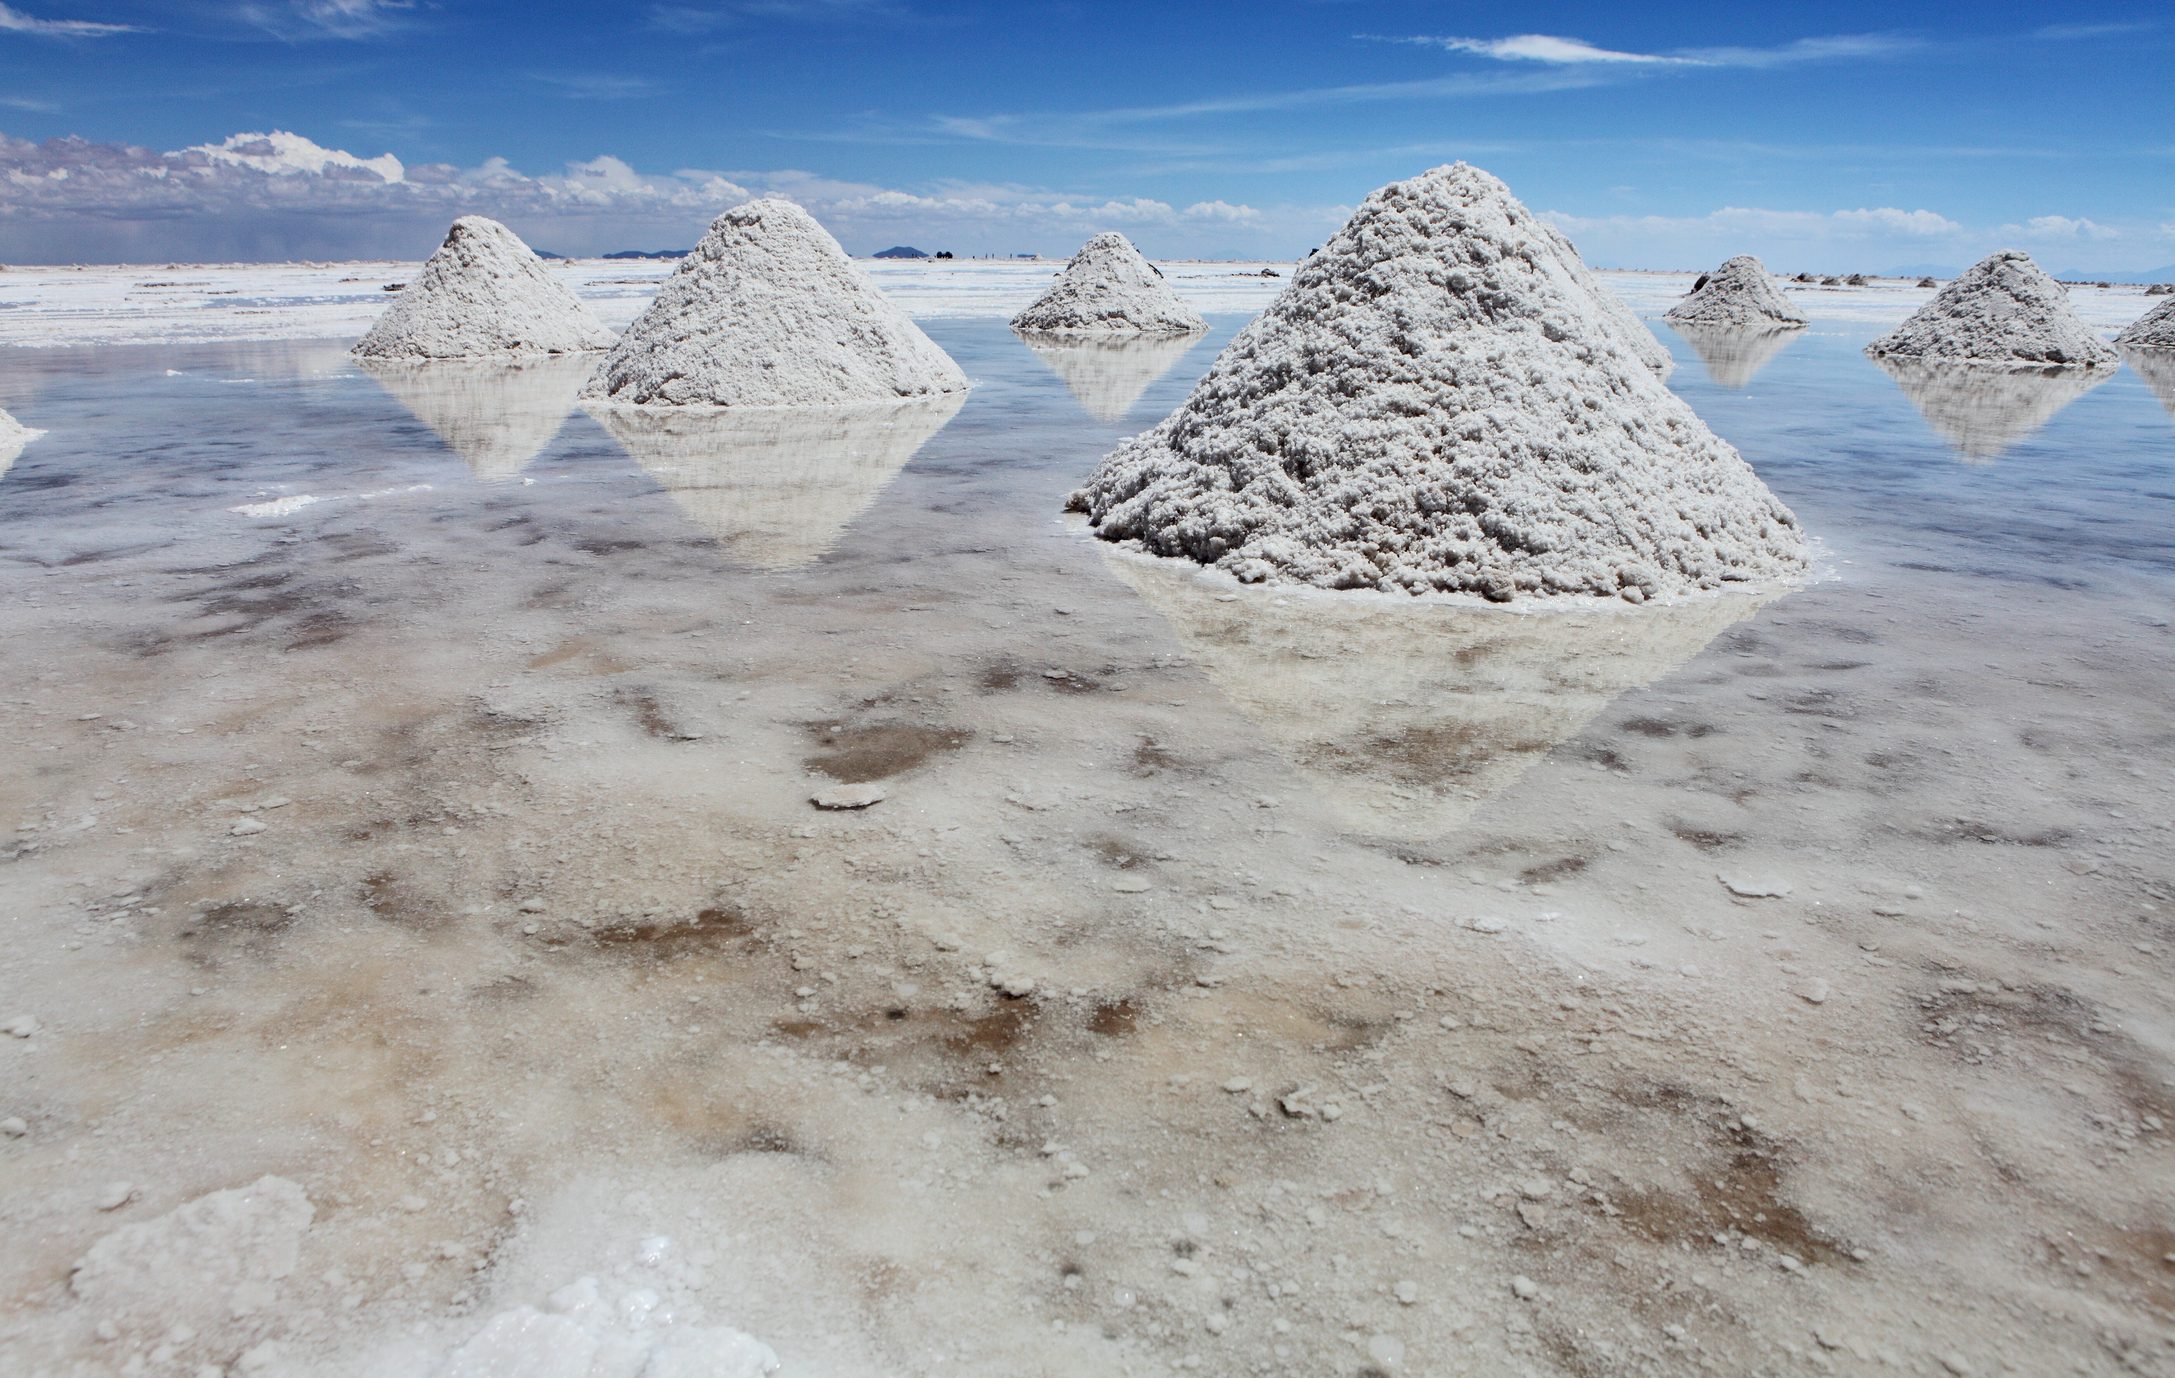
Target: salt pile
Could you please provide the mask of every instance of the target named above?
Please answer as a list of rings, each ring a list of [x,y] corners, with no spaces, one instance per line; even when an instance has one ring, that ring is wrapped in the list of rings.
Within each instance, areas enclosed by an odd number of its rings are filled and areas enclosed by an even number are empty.
[[[1866,352],[1875,357],[1912,357],[1930,360],[1996,365],[2091,366],[2115,364],[2119,356],[2076,315],[2065,289],[2022,252],[2010,250],[1993,254],[1954,280],[1896,329],[1867,346]]]
[[[442,245],[352,351],[361,358],[434,359],[593,351],[610,347],[613,337],[516,234],[496,220],[471,215],[455,221]]]
[[[1795,327],[1806,325],[1806,319],[1775,286],[1760,261],[1751,255],[1741,255],[1731,258],[1696,284],[1693,291],[1664,315],[1671,324],[1734,328]]]
[[[582,354],[495,359],[447,360],[422,363],[365,359],[361,368],[461,457],[479,480],[511,479],[551,442],[574,407],[580,390],[594,366],[594,358]]]
[[[1124,235],[1113,232],[1095,235],[1077,252],[1052,288],[1010,321],[1014,329],[1029,334],[1078,335],[1182,335],[1206,331],[1206,321],[1179,296]]]
[[[1630,601],[1794,575],[1807,564],[1799,525],[1740,457],[1660,382],[1624,322],[1658,350],[1660,345],[1588,273],[1572,248],[1486,173],[1460,163],[1379,190],[1295,275],[1281,297],[1234,339],[1181,408],[1151,431],[1118,447],[1070,500],[1103,538],[1224,568],[1246,582],[1277,579],[1341,588],[1478,593],[1502,602],[1524,595],[1622,596]]]
[[[765,197],[722,213],[599,367],[582,395],[593,400],[640,406],[792,407],[890,401],[964,391],[970,384],[954,362],[908,318],[805,210],[788,201]]]
[[[1893,379],[1934,430],[1943,436],[1966,462],[1991,462],[2048,423],[2056,413],[2114,376],[2108,369],[2053,366],[2004,368],[1962,367],[1952,361],[1877,357],[1876,362]]]
[[[0,473],[4,473],[19,456],[26,445],[44,433],[24,426],[4,410],[0,410]]]
[[[2168,300],[2147,313],[2115,337],[2115,344],[2139,349],[2175,349],[2175,300]]]

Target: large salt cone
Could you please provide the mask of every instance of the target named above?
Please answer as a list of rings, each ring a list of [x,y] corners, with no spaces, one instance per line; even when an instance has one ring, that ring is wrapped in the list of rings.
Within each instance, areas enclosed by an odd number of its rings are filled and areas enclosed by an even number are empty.
[[[1046,336],[1022,333],[1022,338],[1032,352],[1060,378],[1085,411],[1098,422],[1114,424],[1123,420],[1147,389],[1177,364],[1201,339],[1196,335],[1096,339],[1076,336]]]
[[[2105,366],[2119,362],[2115,351],[2078,317],[2063,286],[2042,271],[2026,253],[2011,250],[1992,254],[1953,281],[1897,328],[1865,347],[1874,358],[1905,358],[2024,368]]]
[[[442,360],[419,362],[362,359],[361,368],[467,463],[477,479],[493,481],[513,478],[553,440],[576,405],[580,389],[595,366],[595,355],[562,355],[512,359]]]
[[[962,407],[963,396],[950,394],[914,402],[829,408],[774,408],[762,409],[590,407],[591,414],[666,491],[695,525],[717,541],[735,562],[763,570],[788,571],[809,566],[826,554],[912,457]]]
[[[1746,387],[1779,353],[1802,334],[1801,327],[1783,326],[1741,328],[1709,326],[1671,321],[1669,327],[1686,340],[1699,357],[1712,382],[1732,390]]]
[[[804,209],[788,201],[768,197],[725,211],[658,290],[656,297],[605,358],[582,394],[587,400],[626,406],[789,407],[850,405],[963,392],[970,384],[954,362],[897,306]]]
[[[1094,336],[1183,335],[1206,331],[1206,322],[1121,233],[1096,234],[1076,254],[1055,282],[1039,299],[1012,319],[1012,326],[1023,333]]]
[[[476,358],[597,351],[611,346],[613,336],[515,233],[495,220],[470,215],[455,221],[440,247],[352,351],[359,357],[393,359]]]
[[[1880,356],[1875,361],[1888,373],[1935,431],[1944,437],[1967,463],[1989,463],[2046,425],[2056,413],[2115,375],[2110,368],[2047,367],[2038,369],[1981,367],[1961,362]]]
[[[1751,615],[1775,594],[1731,593],[1636,609],[1606,606],[1536,612],[1253,588],[1232,599],[1230,583],[1172,563],[1103,546],[1109,566],[1164,618],[1186,651],[1237,710],[1258,727],[1352,829],[1414,845],[1447,838],[1487,800],[1511,787],[1555,747],[1577,735],[1618,697],[1676,672],[1728,627]]]

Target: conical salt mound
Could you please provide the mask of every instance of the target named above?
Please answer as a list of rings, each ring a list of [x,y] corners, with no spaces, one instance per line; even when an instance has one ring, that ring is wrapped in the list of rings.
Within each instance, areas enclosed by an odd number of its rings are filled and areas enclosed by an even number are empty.
[[[1873,357],[1904,357],[1981,364],[2044,366],[2097,366],[2118,363],[2118,355],[2076,315],[2065,289],[2038,267],[2026,253],[2011,250],[1993,254],[1957,278],[1895,330],[1865,347]]]
[[[813,564],[832,548],[910,459],[962,407],[963,395],[951,393],[894,405],[756,409],[595,407],[594,416],[697,525],[741,565],[783,572]]]
[[[1801,337],[1802,327],[1782,325],[1743,327],[1710,326],[1672,322],[1672,329],[1690,344],[1716,385],[1730,389],[1744,388],[1787,344]]]
[[[2124,361],[2145,380],[2146,384],[2171,415],[2175,417],[2175,351],[2152,348],[2138,348],[2123,350]]]
[[[1753,329],[1804,326],[1807,320],[1776,287],[1758,259],[1747,254],[1731,258],[1711,273],[1703,276],[1689,295],[1664,314],[1670,323],[1698,326]]]
[[[17,458],[28,443],[44,433],[24,426],[4,410],[0,410],[0,474],[4,474]]]
[[[1112,232],[1096,235],[1077,252],[1056,283],[1035,302],[1012,319],[1013,328],[1024,333],[1060,335],[1181,335],[1206,331],[1206,321],[1179,296],[1124,235]]]
[[[1951,361],[1880,357],[1876,361],[1893,379],[1934,430],[1944,437],[1966,462],[1989,463],[2046,425],[2056,413],[2113,376],[2113,370],[2059,366],[2001,368],[1967,367]]]
[[[769,407],[885,402],[963,391],[970,385],[955,363],[907,317],[804,209],[786,200],[767,198],[746,203],[720,215],[603,362],[582,395],[587,399],[626,405]]]
[[[1199,342],[1198,335],[1123,337],[1063,337],[1024,335],[1028,348],[1061,379],[1085,411],[1098,422],[1117,423],[1127,415],[1145,392]]]
[[[476,478],[491,481],[512,478],[551,442],[576,404],[579,391],[594,366],[595,358],[581,354],[543,357],[412,362],[363,360],[362,368],[469,465]]]
[[[1180,410],[1111,453],[1070,501],[1102,538],[1225,568],[1244,581],[1276,579],[1331,587],[1479,593],[1501,602],[1523,595],[1621,595],[1630,601],[1795,575],[1806,565],[1802,531],[1750,468],[1648,369],[1576,254],[1490,175],[1460,163],[1379,190],[1294,276],[1282,295],[1231,342]]]
[[[2122,346],[2144,349],[2175,349],[2175,299],[2170,299],[2147,313],[2115,337],[2115,343]]]
[[[442,245],[352,351],[361,358],[440,359],[594,351],[609,348],[614,338],[515,233],[495,220],[472,215],[455,221]]]

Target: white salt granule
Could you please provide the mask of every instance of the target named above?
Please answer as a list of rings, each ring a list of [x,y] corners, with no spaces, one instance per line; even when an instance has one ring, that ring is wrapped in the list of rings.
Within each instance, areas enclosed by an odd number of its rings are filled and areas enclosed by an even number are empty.
[[[519,237],[498,221],[473,215],[455,221],[444,242],[412,282],[403,288],[378,322],[352,350],[359,357],[386,359],[439,359],[593,351],[610,347],[613,337]]]
[[[1699,280],[1691,293],[1667,312],[1664,318],[1674,324],[1739,328],[1766,328],[1805,325],[1806,319],[1775,286],[1757,257],[1739,254]]]
[[[1077,252],[1052,288],[1010,321],[1013,328],[1024,333],[1061,336],[1182,335],[1206,331],[1206,321],[1182,299],[1124,235],[1112,232],[1095,235]]]
[[[1593,282],[1573,249],[1488,174],[1460,163],[1378,190],[1327,245],[1301,265],[1282,296],[1233,340],[1183,406],[1151,431],[1118,447],[1070,500],[1103,538],[1224,568],[1245,581],[1276,579],[1340,588],[1477,593],[1502,602],[1524,595],[1620,596],[1630,601],[1795,575],[1806,566],[1802,532],[1748,465],[1661,383],[1622,324],[1629,312]]]
[[[1990,255],[1951,283],[1901,325],[1865,348],[1874,357],[1902,357],[1989,365],[2062,366],[2100,366],[2118,363],[2117,353],[2078,318],[2065,289],[2022,252],[2011,250]]]
[[[955,363],[904,314],[806,211],[791,202],[766,197],[729,210],[720,216],[606,358],[582,393],[588,399],[619,404],[753,407],[814,406],[885,401],[963,391],[970,385]]]
[[[2171,298],[2143,316],[2115,337],[2115,344],[2133,348],[2175,349],[2175,298]]]

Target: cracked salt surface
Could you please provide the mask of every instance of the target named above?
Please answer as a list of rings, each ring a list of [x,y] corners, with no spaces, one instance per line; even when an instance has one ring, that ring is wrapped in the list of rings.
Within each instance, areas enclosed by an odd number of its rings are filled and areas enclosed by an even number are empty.
[[[478,478],[468,456],[365,374],[298,345],[22,351],[4,386],[49,432],[0,483],[0,748],[36,767],[0,774],[0,1276],[0,1371],[66,1375],[530,1373],[528,1339],[615,1362],[837,1375],[1345,1372],[2151,1372],[2169,1367],[2170,785],[2161,764],[2174,577],[2157,508],[2171,421],[2139,377],[2117,374],[1986,466],[1964,466],[1857,348],[1897,320],[1822,316],[1743,393],[1680,371],[1682,394],[1821,533],[1835,577],[1726,612],[1721,600],[1556,615],[1250,587],[1158,563],[1137,589],[1133,558],[1049,519],[1110,439],[995,313],[929,327],[982,385],[844,518],[825,478],[798,497],[774,472],[860,474],[820,440],[746,485],[761,525],[819,553],[783,568],[719,543],[738,473],[705,473],[695,506],[580,411],[507,483]],[[228,509],[280,493],[384,493],[246,521]],[[855,784],[885,791],[867,810],[818,811],[812,795]],[[1183,366],[1147,385],[1138,407],[1161,414],[1191,387]]]

